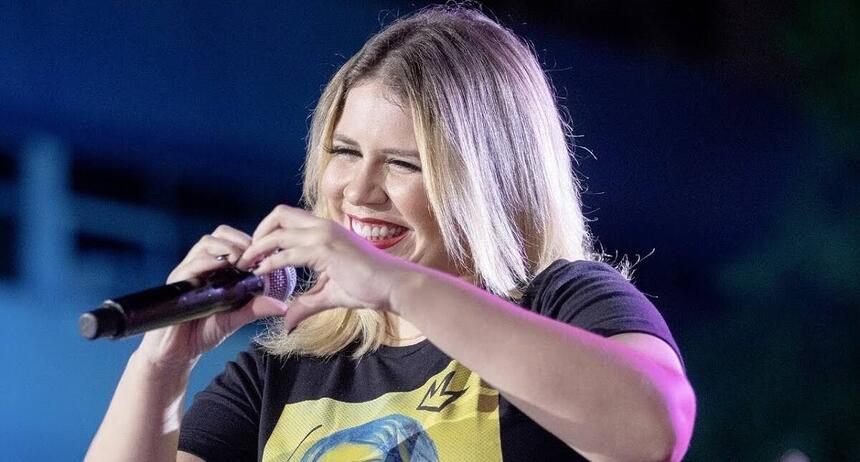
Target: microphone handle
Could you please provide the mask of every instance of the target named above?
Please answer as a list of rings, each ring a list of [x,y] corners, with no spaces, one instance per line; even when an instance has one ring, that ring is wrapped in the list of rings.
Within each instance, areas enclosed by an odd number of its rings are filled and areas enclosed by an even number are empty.
[[[91,339],[102,337],[119,338],[126,337],[166,326],[209,316],[215,313],[240,308],[253,299],[253,297],[264,292],[265,283],[262,277],[233,268],[225,268],[211,273],[198,283],[191,280],[182,281],[107,300],[97,309],[84,314],[79,318],[79,328],[82,336]]]

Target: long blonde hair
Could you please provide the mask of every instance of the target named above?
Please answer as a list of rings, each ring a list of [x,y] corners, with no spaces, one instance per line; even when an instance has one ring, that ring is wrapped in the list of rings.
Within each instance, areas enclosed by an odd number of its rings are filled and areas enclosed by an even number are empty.
[[[411,111],[427,195],[442,233],[446,249],[460,271],[488,291],[516,302],[535,275],[557,259],[596,260],[591,238],[581,207],[578,183],[571,166],[573,140],[570,126],[556,104],[553,89],[530,47],[511,32],[474,9],[458,6],[434,6],[396,21],[374,36],[338,70],[326,87],[315,109],[308,141],[303,195],[306,207],[320,217],[331,217],[319,190],[328,159],[324,154],[350,88],[371,78],[380,81]],[[327,357],[357,341],[353,354],[356,358],[381,346],[388,323],[382,311],[336,308],[311,317],[287,336],[277,319],[258,341],[268,352],[279,355],[302,354]]]

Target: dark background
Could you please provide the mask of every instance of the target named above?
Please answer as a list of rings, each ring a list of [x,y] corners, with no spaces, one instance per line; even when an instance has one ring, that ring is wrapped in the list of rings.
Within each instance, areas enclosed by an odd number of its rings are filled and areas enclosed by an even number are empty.
[[[592,228],[606,253],[638,260],[635,282],[663,312],[681,347],[700,407],[688,460],[860,460],[860,346],[857,341],[860,261],[860,154],[858,141],[860,84],[860,6],[851,0],[749,2],[725,0],[712,2],[545,2],[487,1],[483,8],[532,43],[571,116],[579,145],[577,170],[589,189],[583,198]],[[0,451],[15,460],[79,460],[98,425],[127,358],[139,340],[86,342],[77,335],[76,317],[105,298],[159,284],[197,238],[223,222],[249,231],[278,203],[298,204],[307,119],[326,80],[380,26],[427,3],[371,1],[119,4],[111,2],[0,2],[0,298],[3,377],[0,381]],[[256,327],[250,325],[204,358],[193,375],[191,392],[198,390],[246,343]]]

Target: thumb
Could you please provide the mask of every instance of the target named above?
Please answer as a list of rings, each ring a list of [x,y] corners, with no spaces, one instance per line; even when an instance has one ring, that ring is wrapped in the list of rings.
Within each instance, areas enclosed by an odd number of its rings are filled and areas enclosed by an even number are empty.
[[[289,309],[284,317],[284,325],[288,333],[292,331],[300,322],[319,311],[320,311],[313,306],[306,303],[309,296],[303,295],[291,301]]]
[[[229,313],[229,319],[228,324],[233,331],[253,321],[263,318],[273,316],[283,316],[288,310],[287,305],[279,300],[266,296],[257,296],[250,302],[239,310]]]

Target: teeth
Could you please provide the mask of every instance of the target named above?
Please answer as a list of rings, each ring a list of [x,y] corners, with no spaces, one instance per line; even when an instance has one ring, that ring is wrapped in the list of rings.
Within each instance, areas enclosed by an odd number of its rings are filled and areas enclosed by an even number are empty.
[[[370,225],[358,222],[357,220],[351,220],[352,230],[366,239],[371,240],[376,240],[385,239],[400,234],[406,230],[402,227],[391,227],[383,225]]]

